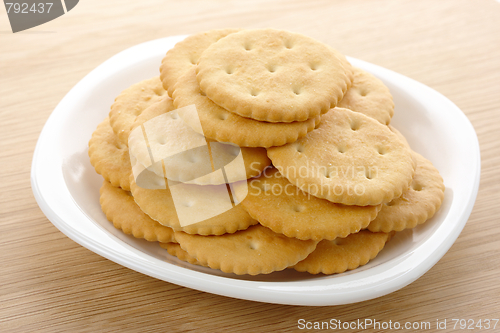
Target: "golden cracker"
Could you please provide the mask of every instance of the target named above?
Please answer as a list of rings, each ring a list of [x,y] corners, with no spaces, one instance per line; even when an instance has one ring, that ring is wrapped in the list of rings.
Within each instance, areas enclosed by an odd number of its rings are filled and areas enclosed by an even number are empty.
[[[278,233],[304,240],[311,239],[318,241],[324,239],[332,240],[338,237],[345,237],[367,227],[370,222],[376,217],[382,206],[350,206],[333,203],[327,200],[314,197],[302,191],[297,187],[293,185],[275,169],[268,169],[259,177],[249,181],[249,192],[242,204],[249,214],[263,225]]]
[[[139,82],[133,85],[121,92],[112,105],[109,115],[111,126],[121,142],[127,146],[128,138],[131,128],[131,126],[137,117],[149,106],[159,101],[166,92],[163,88],[159,76]]]
[[[97,173],[101,175],[114,186],[120,187],[127,191],[130,191],[129,177],[131,170],[128,148],[120,142],[110,126],[109,119],[107,118],[98,125],[89,142],[89,148],[88,152],[91,164],[93,165]]]
[[[189,70],[179,79],[173,94],[174,104],[177,108],[195,104],[202,126],[204,135],[210,139],[221,142],[229,142],[237,145],[241,147],[264,147],[279,146],[293,142],[304,136],[318,125],[320,120],[320,116],[302,122],[276,123],[264,122],[239,116],[222,108],[210,100],[200,89],[196,76],[196,70],[193,68]]]
[[[316,248],[307,258],[296,264],[293,268],[300,272],[308,272],[312,274],[332,274],[345,272],[366,264],[378,255],[392,235],[388,233],[375,233],[365,230],[363,230],[358,233],[352,234],[344,238],[338,238],[334,240],[324,240],[319,243]]]
[[[201,90],[214,102],[227,110],[242,116],[262,121],[281,122],[304,121],[322,114],[334,107],[343,96],[350,82],[342,61],[337,58],[330,47],[304,35],[273,29],[258,29],[256,30],[245,30],[229,35],[213,44],[201,55],[197,68],[197,77]]]
[[[189,234],[210,235],[221,235],[227,233],[233,233],[237,231],[246,229],[250,226],[258,223],[243,209],[241,205],[237,205],[221,214],[197,223],[182,227],[179,221],[173,199],[169,189],[156,189],[158,190],[145,189],[137,186],[132,175],[130,180],[131,186],[131,191],[135,201],[141,209],[145,213],[154,220],[177,231],[182,231]],[[191,186],[201,188],[212,185],[191,185]]]
[[[174,233],[173,229],[164,226],[153,220],[141,211],[128,192],[113,186],[105,180],[100,190],[100,201],[101,207],[107,218],[118,229],[122,230],[124,233],[132,235],[137,238],[142,238],[149,241],[170,242],[175,242]]]
[[[310,194],[333,202],[358,206],[376,205],[390,201],[399,196],[410,184],[414,170],[410,149],[386,126],[367,116],[347,109],[335,108],[323,116],[319,127],[294,143],[268,149],[268,155],[277,169],[293,184]]]
[[[168,51],[162,61],[160,68],[160,76],[164,89],[166,89],[169,95],[172,96],[175,84],[184,73],[188,70],[195,67],[202,53],[212,44],[216,42],[220,39],[232,33],[239,31],[241,29],[215,29],[208,31],[199,33],[189,36],[182,41],[177,43],[174,47]]]
[[[353,80],[352,85],[347,91],[337,106],[342,108],[346,108],[356,112],[359,112],[377,120],[381,123],[387,125],[389,124],[394,113],[394,104],[392,96],[389,90],[384,84],[383,82],[371,74],[365,71],[355,67],[353,70]]]
[[[416,169],[411,183],[408,189],[404,191],[401,197],[393,200],[389,203],[383,205],[381,210],[376,218],[369,224],[368,229],[375,232],[381,231],[385,232],[396,231],[400,231],[407,228],[413,228],[418,225],[423,223],[432,217],[439,209],[443,201],[445,188],[442,177],[432,163],[416,152],[411,152],[415,156],[416,164]]]
[[[190,235],[176,231],[175,236],[182,249],[195,258],[203,265],[228,273],[257,275],[258,274],[268,274],[274,271],[279,271],[293,265],[302,260],[315,249],[317,242],[311,240],[305,241],[286,237],[260,225],[255,225],[243,231],[219,236],[208,236]]]

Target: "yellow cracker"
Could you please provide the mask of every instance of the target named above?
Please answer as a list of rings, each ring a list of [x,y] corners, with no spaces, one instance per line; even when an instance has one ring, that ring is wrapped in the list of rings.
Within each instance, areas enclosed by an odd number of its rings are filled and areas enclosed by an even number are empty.
[[[241,29],[216,29],[205,32],[198,33],[190,36],[175,45],[175,47],[168,51],[166,55],[163,59],[160,68],[160,78],[169,95],[172,96],[175,84],[182,75],[188,70],[196,65],[201,54],[212,44],[229,34],[239,31]]]
[[[109,114],[111,126],[121,142],[126,145],[128,141],[128,137],[131,127],[137,116],[141,114],[146,108],[160,100],[165,93],[160,80],[157,76],[150,79],[142,81],[133,85],[121,92],[119,96],[115,100],[112,106]]]
[[[199,172],[206,169],[213,171],[211,167],[208,151],[199,151],[185,156],[188,160],[183,156],[176,160],[172,160],[168,166],[169,170],[168,177],[170,180],[203,185],[209,184],[214,185],[224,183],[224,178],[216,177],[216,173],[209,174],[204,177],[196,178],[193,173]],[[162,115],[169,111],[164,107],[165,102],[161,102],[153,105],[144,111],[137,119],[131,127],[135,129],[130,136],[129,144],[130,154],[142,164],[147,166],[147,161],[151,161],[149,152],[142,143],[143,131],[139,127],[154,118]],[[242,175],[243,179],[237,179],[232,181],[242,180],[257,176],[271,163],[264,148],[253,148],[245,147],[241,149],[245,171]],[[194,139],[206,140],[201,136],[194,132],[190,134],[186,132],[190,125],[184,125],[187,129],[181,129],[180,125],[170,130],[157,129],[155,137],[148,136],[148,143],[150,148],[152,145],[170,142],[184,146],[188,146],[193,134],[196,136]],[[227,164],[222,162],[231,160],[240,153],[240,149],[231,144],[220,144],[216,154],[212,149],[212,159],[215,164]],[[164,176],[162,164],[160,160],[152,165],[149,170],[160,176]],[[179,116],[176,121],[182,125],[184,122]],[[238,127],[232,129],[238,131]],[[206,152],[206,156],[202,153]]]
[[[268,149],[268,155],[277,169],[293,184],[312,195],[335,202],[350,205],[376,205],[390,201],[399,196],[410,184],[414,170],[411,153],[407,146],[386,126],[365,115],[345,109],[336,108],[323,116],[318,128],[294,143]]]
[[[182,249],[195,258],[202,264],[214,269],[219,269],[226,273],[245,274],[255,275],[260,274],[268,274],[274,271],[279,271],[293,265],[302,260],[315,249],[317,242],[311,240],[305,241],[286,237],[260,225],[250,227],[246,230],[220,236],[206,236],[190,235],[176,231],[175,236]]]
[[[416,152],[413,152],[417,164],[413,179],[408,189],[403,192],[402,196],[384,205],[376,219],[369,224],[368,229],[375,232],[379,231],[388,232],[393,230],[398,231],[408,228],[412,228],[423,223],[432,217],[439,209],[443,200],[445,188],[441,177],[438,170],[432,164],[432,163]]]
[[[328,239],[332,240],[338,237],[345,237],[367,227],[370,222],[375,218],[382,205],[374,206],[348,206],[340,204],[336,204],[326,200],[317,198],[302,191],[297,187],[293,185],[275,169],[267,169],[260,177],[249,181],[249,192],[242,204],[249,214],[263,225],[278,233],[304,240],[309,239],[317,240]]]
[[[324,240],[317,244],[317,248],[304,260],[292,267],[299,272],[308,272],[312,274],[319,274],[317,273],[330,274],[341,273],[358,267],[364,265],[377,256],[390,238],[390,234],[386,233],[375,233],[365,230],[352,234],[345,238],[338,238],[334,240]]]
[[[100,190],[100,202],[102,210],[117,229],[121,229],[124,233],[132,235],[137,238],[142,238],[149,241],[170,242],[175,242],[174,231],[170,228],[163,226],[150,218],[142,212],[128,192],[113,186],[105,180]]]
[[[112,185],[120,187],[127,191],[130,190],[129,177],[131,170],[128,148],[118,140],[109,123],[109,119],[107,118],[98,125],[89,142],[89,148],[88,152],[91,164],[93,165],[97,173],[101,174],[105,180],[109,181]]]
[[[324,113],[336,105],[343,96],[350,82],[342,61],[337,58],[330,47],[303,35],[272,29],[243,30],[228,36],[211,45],[201,56],[197,67],[197,78],[202,91],[213,101],[224,108],[241,116],[263,121],[278,122],[304,121]]]
[[[367,72],[358,68],[353,68],[353,81],[352,85],[347,91],[342,99],[337,105],[338,107],[350,109],[350,110],[364,114],[377,120],[381,123],[386,125],[389,124],[394,113],[394,104],[392,96],[388,88],[378,78]]]
[[[229,142],[242,147],[265,147],[278,146],[293,142],[300,138],[305,136],[308,132],[313,130],[320,120],[319,116],[302,122],[278,123],[261,122],[250,118],[245,118],[237,115],[224,109],[213,102],[201,91],[196,76],[196,72],[193,67],[181,77],[176,85],[175,91],[173,95],[174,105],[179,108],[195,104],[203,129],[203,134],[210,139],[221,142]]]
[[[197,223],[182,227],[179,221],[174,203],[171,193],[169,189],[161,189],[155,190],[145,189],[137,186],[132,176],[130,179],[131,185],[131,191],[138,206],[148,215],[156,221],[177,231],[183,231],[188,234],[211,235],[220,235],[226,233],[233,233],[239,230],[243,230],[257,223],[242,207],[241,205],[237,205],[221,214]],[[190,185],[201,190],[203,187],[208,186]],[[197,205],[194,201],[191,206]],[[191,199],[195,201],[195,198]]]
[[[172,243],[159,243],[162,248],[166,249],[169,254],[176,257],[180,260],[196,265],[203,266],[199,261],[195,258],[191,256],[185,251],[181,248],[179,244],[171,242]]]

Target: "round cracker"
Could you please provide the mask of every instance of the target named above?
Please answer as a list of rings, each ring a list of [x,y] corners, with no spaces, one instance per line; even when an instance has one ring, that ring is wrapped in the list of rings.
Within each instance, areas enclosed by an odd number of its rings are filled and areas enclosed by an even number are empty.
[[[338,238],[334,240],[324,240],[319,243],[316,248],[307,258],[296,264],[293,268],[300,272],[308,272],[312,274],[319,274],[317,273],[330,274],[341,273],[358,267],[367,264],[370,260],[374,259],[383,248],[391,235],[387,233],[375,233],[365,230],[352,234],[345,238]]]
[[[352,85],[347,91],[337,106],[342,108],[346,108],[356,112],[359,112],[377,120],[381,123],[387,125],[389,124],[394,113],[394,104],[392,96],[389,90],[384,84],[383,82],[371,74],[354,66],[353,71],[353,80]]]
[[[154,220],[177,231],[182,231],[189,234],[210,235],[221,235],[227,233],[233,233],[237,231],[246,229],[250,226],[259,223],[251,218],[241,205],[237,205],[230,209],[216,216],[197,223],[184,226],[180,224],[170,189],[146,189],[138,187],[131,175],[130,181],[131,185],[131,191],[135,201],[141,209],[145,213]],[[190,185],[202,191],[202,188],[210,186]],[[192,198],[191,206],[196,206],[196,198]]]
[[[195,258],[203,265],[228,273],[257,275],[258,274],[268,274],[275,271],[279,271],[293,265],[307,257],[316,247],[317,242],[311,240],[305,241],[286,237],[260,225],[256,225],[245,230],[220,236],[208,236],[190,235],[176,231],[175,236],[182,249]]]
[[[211,163],[208,156],[202,155],[204,151],[202,151],[199,156],[188,154],[184,155],[181,159],[169,160],[168,169],[169,171],[168,176],[169,180],[201,185],[217,185],[225,183],[224,178],[218,177],[216,173],[210,173],[202,177],[194,176],[201,170],[205,170],[216,171],[207,163]],[[245,171],[242,175],[244,179],[237,179],[233,181],[248,179],[257,176],[271,163],[265,148],[236,147],[232,144],[218,144],[217,154],[212,153],[212,162],[216,164],[227,164],[222,161],[230,161],[238,155],[241,149]],[[149,149],[145,149],[143,132],[139,127],[154,118],[170,112],[169,108],[165,108],[165,102],[159,102],[146,109],[136,120],[132,126],[134,130],[130,136],[129,145],[130,153],[137,161],[143,165],[147,165],[150,160],[150,154]],[[189,146],[189,140],[195,139],[200,140],[205,140],[203,136],[193,131],[181,118],[176,116],[174,110],[171,117],[176,117],[177,125],[169,130],[159,129],[154,133],[154,137],[148,134],[148,146],[171,142],[175,145],[184,146]],[[152,164],[148,169],[158,175],[164,178],[164,172],[161,160]],[[234,131],[239,131],[235,127]]]
[[[162,225],[148,217],[137,205],[132,197],[128,192],[113,186],[109,182],[104,181],[100,190],[100,201],[101,207],[107,218],[118,229],[137,238],[142,238],[149,241],[170,242],[175,242],[174,233],[173,229]]]
[[[242,202],[243,206],[251,216],[265,226],[278,233],[304,240],[311,239],[318,241],[324,239],[332,240],[338,237],[345,237],[367,227],[370,222],[375,218],[382,205],[374,206],[350,206],[338,204],[309,195],[292,184],[274,168],[268,169],[257,178],[249,181],[249,193]]]
[[[131,171],[131,166],[128,148],[120,142],[110,126],[109,119],[107,118],[98,125],[89,142],[89,148],[88,152],[92,166],[93,166],[98,174],[102,175],[105,180],[110,182],[114,186],[120,187],[128,191],[130,190],[129,178]]]
[[[142,81],[133,85],[121,92],[112,105],[109,115],[111,126],[121,142],[127,146],[128,138],[131,128],[131,126],[137,117],[139,115],[149,106],[159,101],[166,92],[163,87],[158,76],[150,79]]]
[[[175,106],[179,108],[195,104],[203,130],[203,134],[210,139],[221,142],[229,142],[237,145],[241,147],[264,147],[279,146],[293,142],[304,136],[318,125],[320,120],[320,116],[300,122],[280,123],[261,122],[250,118],[242,117],[226,110],[213,102],[201,91],[196,76],[196,71],[194,67],[185,73],[179,80],[176,86],[173,96]]]
[[[197,78],[201,89],[212,101],[226,109],[241,116],[267,122],[281,122],[304,121],[324,113],[336,105],[343,96],[350,82],[342,61],[335,56],[330,47],[304,35],[273,29],[258,29],[256,30],[245,30],[229,35],[210,46],[200,57],[197,68]]]
[[[268,149],[268,155],[277,169],[293,184],[312,195],[338,203],[363,206],[370,205],[377,205],[390,201],[399,196],[410,184],[414,170],[411,152],[404,142],[386,126],[367,116],[347,109],[336,108],[323,116],[318,128],[294,143]]]
[[[412,228],[427,221],[437,212],[441,205],[444,197],[445,186],[438,170],[433,166],[431,162],[416,152],[412,152],[416,161],[416,169],[411,183],[408,189],[404,191],[401,197],[393,200],[389,203],[383,205],[379,215],[369,224],[368,229],[375,232],[380,231],[386,232],[395,231],[400,231],[408,228]]]
[[[184,73],[196,65],[202,53],[212,44],[216,42],[220,39],[232,33],[239,31],[241,29],[217,29],[199,33],[187,37],[182,41],[177,43],[173,48],[168,51],[162,61],[160,68],[160,76],[164,89],[168,91],[169,96],[172,96],[175,84]]]

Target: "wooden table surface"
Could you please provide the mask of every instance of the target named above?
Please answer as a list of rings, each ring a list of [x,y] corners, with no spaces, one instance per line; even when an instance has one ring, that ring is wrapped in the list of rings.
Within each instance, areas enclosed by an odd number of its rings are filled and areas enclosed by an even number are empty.
[[[298,319],[313,321],[372,319],[396,322],[430,321],[434,331],[436,320],[448,320],[447,331],[451,331],[451,318],[478,319],[500,318],[500,140],[500,2],[492,0],[402,1],[319,1],[315,0],[273,1],[256,0],[240,1],[152,1],[84,0],[65,16],[28,31],[12,34],[4,8],[0,6],[0,109],[1,115],[0,148],[0,332],[153,332],[168,331],[237,332],[298,331]],[[273,27],[302,33],[334,46],[345,54],[377,64],[408,76],[441,92],[459,106],[471,121],[479,137],[482,162],[481,185],[473,212],[463,232],[449,251],[430,271],[409,286],[386,296],[356,304],[327,307],[307,307],[267,304],[229,298],[188,289],[143,275],[103,258],[70,240],[50,223],[36,204],[30,185],[31,160],[37,139],[46,120],[59,101],[84,76],[109,57],[133,45],[157,38],[225,27]]]

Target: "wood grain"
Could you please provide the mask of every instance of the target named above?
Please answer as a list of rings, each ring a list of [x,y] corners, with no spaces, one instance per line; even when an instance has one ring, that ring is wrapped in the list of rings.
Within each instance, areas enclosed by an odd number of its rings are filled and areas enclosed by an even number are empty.
[[[475,320],[500,317],[500,230],[498,217],[500,213],[500,47],[500,2],[492,0],[400,1],[390,0],[321,1],[317,0],[269,1],[260,0],[244,1],[151,1],[83,0],[67,15],[25,32],[11,34],[4,6],[0,10],[0,127],[0,264],[0,332],[182,332],[297,331],[297,320],[302,318],[308,321],[327,321],[333,318],[346,321],[368,318],[384,321],[431,321],[434,332],[436,319],[471,318]],[[50,113],[66,93],[83,77],[102,62],[123,49],[151,39],[223,27],[275,27],[303,33],[336,47],[343,53],[393,70],[426,84],[444,94],[462,109],[475,127],[480,141],[482,162],[481,186],[475,207],[465,229],[448,253],[427,273],[411,285],[384,297],[356,304],[331,307],[302,307],[267,304],[234,299],[191,290],[145,276],[109,261],[76,244],[56,229],[38,208],[30,189],[30,165],[37,138]]]

